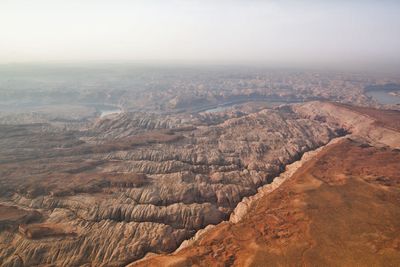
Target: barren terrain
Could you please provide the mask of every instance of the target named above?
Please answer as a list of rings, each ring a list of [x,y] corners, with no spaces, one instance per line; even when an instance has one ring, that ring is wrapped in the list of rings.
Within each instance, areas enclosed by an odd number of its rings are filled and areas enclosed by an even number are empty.
[[[14,230],[0,232],[0,243],[3,247],[0,257],[6,266],[33,264],[80,265],[87,264],[122,265],[142,257],[149,252],[173,252],[182,241],[193,236],[197,230],[227,219],[232,211],[242,198],[256,193],[257,188],[267,183],[283,169],[285,165],[298,159],[305,152],[326,144],[329,140],[346,132],[340,127],[323,124],[315,120],[303,118],[289,108],[277,108],[248,113],[200,114],[194,117],[183,114],[171,116],[157,116],[126,114],[100,119],[86,130],[61,131],[49,124],[11,125],[2,126],[1,175],[2,204],[6,206],[15,206],[31,212],[38,212],[42,218],[31,225],[17,219],[11,222]]]
[[[119,69],[111,75],[100,69],[75,71],[54,68],[52,76],[38,68],[34,75],[7,70],[7,79],[0,78],[0,240],[0,266],[124,266],[128,264],[158,265],[250,265],[275,264],[289,265],[352,265],[356,262],[390,266],[398,261],[399,242],[395,234],[398,229],[400,123],[399,106],[382,104],[364,94],[368,85],[373,84],[375,89],[400,83],[399,78],[375,75],[295,71],[266,71],[255,67],[247,70],[208,68],[169,70],[131,68]]]
[[[369,141],[354,135],[323,149],[303,165],[274,191],[260,191],[257,199],[251,202],[248,209],[238,222],[224,222],[208,230],[186,246],[171,255],[161,256],[151,256],[131,266],[310,266],[397,266],[400,261],[400,209],[399,205],[400,195],[400,151],[389,146],[375,146]],[[387,113],[368,110],[367,115],[376,114],[382,115]],[[360,109],[350,108],[358,113]]]

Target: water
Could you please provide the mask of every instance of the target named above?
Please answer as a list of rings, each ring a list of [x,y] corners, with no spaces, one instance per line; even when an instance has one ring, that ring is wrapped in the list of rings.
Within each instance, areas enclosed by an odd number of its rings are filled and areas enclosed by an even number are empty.
[[[373,98],[377,101],[382,104],[400,104],[400,97],[391,95],[390,96],[389,92],[381,91],[370,91],[366,93],[366,95]]]
[[[232,107],[231,105],[228,105],[224,106],[218,106],[218,107],[206,110],[204,112],[210,113],[221,112],[226,110]]]
[[[213,113],[225,111],[233,107],[238,104],[248,103],[253,102],[260,104],[260,103],[265,104],[270,107],[275,107],[284,104],[297,103],[303,101],[293,100],[285,100],[287,101],[282,100],[264,99],[265,100],[259,99],[253,100],[249,99],[251,100],[229,102],[227,103],[221,104],[218,106],[205,110],[201,112]]]

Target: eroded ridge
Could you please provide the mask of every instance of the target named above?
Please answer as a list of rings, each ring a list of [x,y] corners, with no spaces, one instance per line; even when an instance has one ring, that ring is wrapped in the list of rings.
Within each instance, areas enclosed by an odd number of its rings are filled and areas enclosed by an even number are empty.
[[[96,265],[119,266],[139,259],[149,252],[172,252],[185,240],[193,236],[197,230],[228,219],[230,214],[243,197],[254,195],[259,187],[269,182],[290,163],[299,159],[303,153],[328,143],[331,139],[344,134],[343,128],[299,115],[288,106],[275,109],[266,109],[256,112],[187,115],[183,114],[165,115],[125,113],[100,119],[91,126],[61,130],[48,124],[20,125],[1,125],[0,176],[2,205],[7,208],[14,206],[26,212],[38,213],[37,219],[30,221],[15,219],[7,221],[7,229],[0,232],[0,258],[5,266],[22,266],[26,264],[53,264],[62,266],[81,265]]]
[[[305,159],[290,165],[287,172],[278,177],[278,186],[266,185],[253,197],[244,200],[236,209],[230,220],[209,228],[173,254],[148,257],[129,266],[157,266],[161,263],[165,266],[257,266],[261,265],[302,266],[351,266],[355,265],[396,266],[400,260],[399,231],[400,208],[398,203],[400,184],[399,168],[400,156],[398,148],[400,132],[387,124],[379,117],[394,114],[400,119],[399,113],[391,111],[379,111],[371,108],[366,115],[357,108],[329,103],[320,103],[316,102],[295,107],[306,117],[312,116],[317,120],[334,124],[340,124],[353,131],[351,135],[336,139],[327,146],[305,154]]]
[[[293,176],[272,192],[261,195],[239,222],[235,223],[224,222],[211,229],[204,234],[193,244],[172,255],[148,258],[131,266],[156,266],[161,263],[165,266],[184,266],[188,265],[209,266],[243,266],[266,265],[298,266],[303,265],[357,265],[394,266],[400,261],[399,230],[400,209],[398,204],[400,183],[399,169],[400,152],[391,148],[377,148],[360,141],[346,138],[324,150],[297,170]],[[381,168],[381,164],[385,164],[385,168]],[[359,160],[353,161],[354,156]]]

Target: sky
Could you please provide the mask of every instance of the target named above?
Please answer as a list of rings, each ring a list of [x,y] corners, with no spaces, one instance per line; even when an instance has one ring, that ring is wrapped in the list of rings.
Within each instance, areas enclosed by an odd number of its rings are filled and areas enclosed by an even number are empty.
[[[321,65],[344,66],[400,66],[400,1],[392,0],[338,0],[332,1],[320,0],[230,0],[60,0],[0,0],[0,63],[63,61],[141,61],[219,63],[253,63],[271,65],[300,66],[317,66]]]

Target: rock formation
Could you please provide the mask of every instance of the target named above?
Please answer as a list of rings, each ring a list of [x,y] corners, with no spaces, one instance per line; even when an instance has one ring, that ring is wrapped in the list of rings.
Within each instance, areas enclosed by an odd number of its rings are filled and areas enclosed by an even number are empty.
[[[326,146],[304,154],[301,160],[287,166],[287,171],[283,173],[270,184],[262,186],[257,194],[240,202],[232,214],[229,220],[200,232],[192,239],[183,243],[177,252],[167,255],[151,255],[128,266],[266,266],[297,266],[301,265],[320,266],[352,266],[356,265],[371,266],[395,266],[400,262],[399,231],[400,208],[398,203],[400,183],[399,169],[400,155],[400,129],[396,126],[400,119],[400,112],[385,110],[367,109],[336,104],[315,102],[292,107],[309,119],[311,115],[316,119],[334,125],[343,125],[354,133],[344,137],[335,139]]]
[[[255,194],[260,186],[268,183],[290,163],[299,159],[306,151],[313,150],[327,143],[333,138],[345,134],[340,126],[323,123],[313,118],[305,118],[287,107],[246,113],[228,112],[213,115],[201,113],[194,116],[187,114],[165,115],[125,113],[106,117],[84,127],[62,130],[50,124],[10,125],[1,125],[0,176],[2,206],[13,206],[40,214],[40,219],[31,222],[23,220],[14,223],[19,227],[0,231],[0,260],[6,266],[15,266],[53,264],[61,266],[82,265],[96,265],[119,266],[141,258],[147,253],[171,252],[201,229],[227,219],[238,203],[245,197]]]

